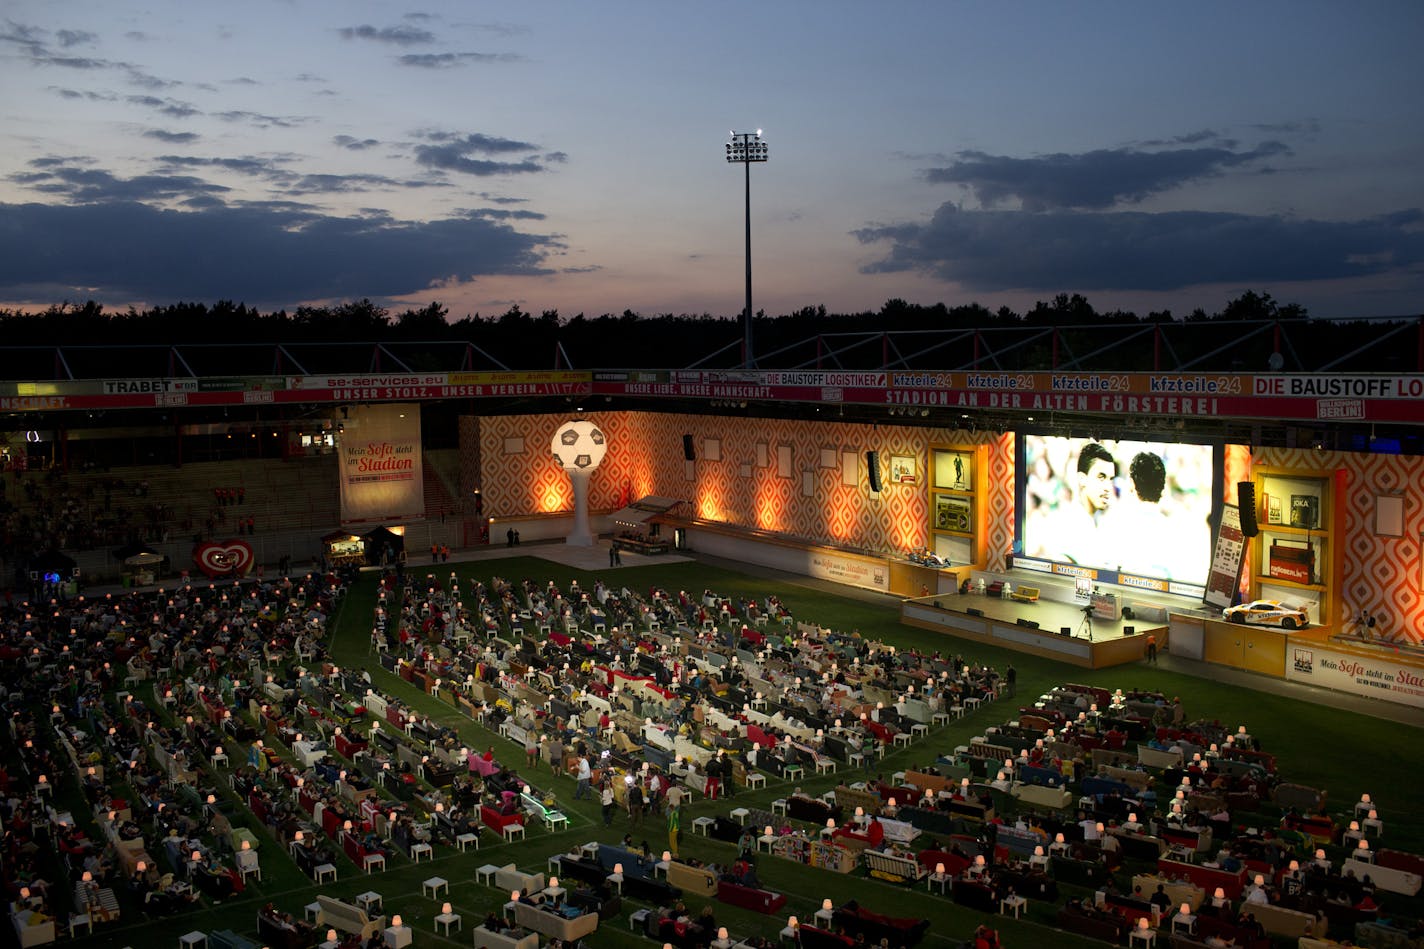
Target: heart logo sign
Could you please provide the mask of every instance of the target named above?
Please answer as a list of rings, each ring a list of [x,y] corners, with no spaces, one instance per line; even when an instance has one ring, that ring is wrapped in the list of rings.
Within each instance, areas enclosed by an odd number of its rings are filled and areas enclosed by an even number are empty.
[[[232,574],[245,575],[251,570],[254,560],[253,550],[247,542],[240,540],[229,540],[222,542],[207,542],[197,545],[194,549],[193,558],[199,569],[210,578]]]

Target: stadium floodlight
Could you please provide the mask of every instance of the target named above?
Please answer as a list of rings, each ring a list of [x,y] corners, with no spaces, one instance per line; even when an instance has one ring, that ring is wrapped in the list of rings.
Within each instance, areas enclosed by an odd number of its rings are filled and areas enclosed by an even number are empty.
[[[740,163],[744,165],[745,182],[745,307],[743,315],[744,329],[743,358],[744,368],[755,368],[753,341],[752,272],[750,202],[750,164],[768,161],[768,145],[762,138],[762,130],[758,129],[754,132],[731,132],[732,140],[726,144],[726,158],[729,163]]]

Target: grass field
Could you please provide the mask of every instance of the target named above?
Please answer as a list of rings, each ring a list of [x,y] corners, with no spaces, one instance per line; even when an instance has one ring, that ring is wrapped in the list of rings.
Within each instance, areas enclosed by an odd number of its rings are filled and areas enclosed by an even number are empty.
[[[589,589],[597,576],[644,592],[651,586],[761,598],[774,593],[797,618],[842,631],[854,631],[904,647],[953,655],[1003,668],[1011,661],[1017,669],[1020,702],[1065,681],[1156,690],[1182,697],[1189,719],[1205,717],[1247,726],[1265,749],[1276,754],[1287,779],[1328,789],[1334,811],[1345,812],[1364,790],[1378,801],[1388,845],[1418,851],[1424,844],[1424,791],[1412,775],[1422,736],[1415,728],[1142,665],[1092,672],[1046,660],[987,648],[937,633],[899,626],[897,607],[697,563],[678,563],[589,574],[523,556],[423,569],[444,578],[457,571],[464,586],[468,579],[551,580],[563,587],[573,578]],[[469,945],[469,930],[508,896],[474,882],[474,868],[487,863],[546,871],[546,858],[590,840],[615,842],[628,832],[658,853],[666,847],[666,832],[658,818],[630,831],[624,814],[605,830],[595,802],[573,802],[573,781],[562,777],[551,780],[570,827],[554,834],[531,826],[528,841],[503,845],[486,834],[483,850],[463,855],[441,846],[436,860],[415,865],[396,857],[387,872],[367,877],[341,856],[337,884],[315,888],[260,826],[263,879],[236,898],[193,915],[152,923],[130,918],[102,928],[89,943],[108,946],[172,946],[185,931],[231,929],[255,939],[257,907],[270,900],[298,917],[317,892],[348,898],[370,889],[383,894],[387,913],[398,912],[415,931],[416,945]],[[826,897],[838,903],[853,899],[887,914],[928,917],[933,921],[925,945],[940,948],[966,937],[985,918],[922,889],[914,891],[860,875],[842,875],[763,856],[759,871],[765,886],[789,895],[788,911],[807,921]],[[380,669],[369,654],[369,633],[375,601],[374,581],[368,577],[351,589],[330,623],[331,658],[345,668],[367,668],[377,686],[452,726],[470,747],[494,746],[501,759],[522,764],[522,751],[439,701]],[[1008,700],[992,703],[885,757],[883,773],[924,765],[990,726],[1017,714]],[[739,794],[736,803],[698,801],[684,809],[681,854],[722,863],[731,858],[733,846],[690,835],[693,818],[739,806],[765,806],[791,789],[784,782],[770,781],[763,791]],[[1102,945],[1049,928],[1057,908],[1031,903],[1024,920],[994,918],[1007,947]],[[448,938],[434,933],[433,918],[441,903],[421,896],[421,881],[436,875],[450,881],[450,901],[463,917],[464,931]],[[736,937],[777,934],[786,917],[772,918],[714,903],[718,921]],[[637,906],[626,901],[623,918],[605,924],[587,940],[591,946],[650,946],[649,941],[628,931],[625,918]],[[835,786],[837,776],[820,774],[797,782],[813,795]],[[1385,906],[1416,916],[1419,907],[1394,901]]]

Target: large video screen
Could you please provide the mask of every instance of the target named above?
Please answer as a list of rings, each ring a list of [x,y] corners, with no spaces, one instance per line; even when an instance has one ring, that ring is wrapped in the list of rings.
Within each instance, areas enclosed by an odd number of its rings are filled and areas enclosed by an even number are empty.
[[[1020,549],[1025,557],[1195,585],[1205,585],[1210,563],[1210,525],[1214,479],[1212,447],[1206,445],[1025,435],[1022,440],[1021,466],[1022,480]]]

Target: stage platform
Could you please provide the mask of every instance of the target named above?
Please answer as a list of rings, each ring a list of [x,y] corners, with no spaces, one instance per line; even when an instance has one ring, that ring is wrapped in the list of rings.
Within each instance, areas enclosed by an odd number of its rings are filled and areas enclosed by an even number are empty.
[[[971,594],[934,596],[904,600],[901,609],[902,624],[943,632],[960,638],[1043,657],[1056,659],[1085,668],[1104,668],[1139,661],[1145,657],[1147,634],[1155,634],[1159,649],[1167,648],[1168,629],[1167,624],[1129,620],[1092,619],[1090,636],[1082,606],[1051,601],[1023,602]]]

